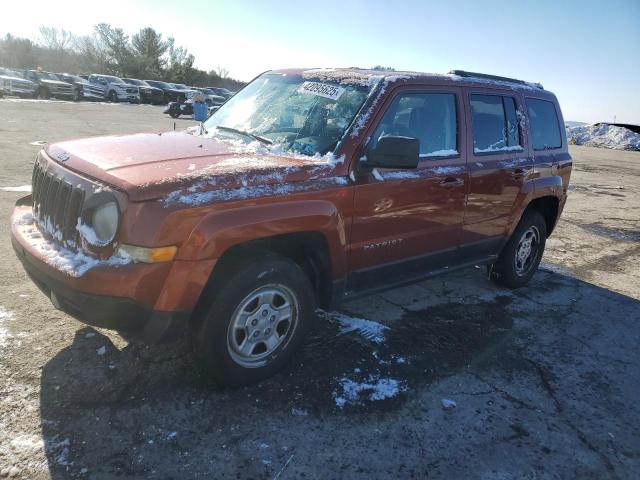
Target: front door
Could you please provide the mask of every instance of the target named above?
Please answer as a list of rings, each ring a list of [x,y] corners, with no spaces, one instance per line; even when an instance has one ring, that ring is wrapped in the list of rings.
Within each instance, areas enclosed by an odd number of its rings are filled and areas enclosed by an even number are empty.
[[[420,139],[420,162],[416,170],[366,169],[366,156],[361,159],[355,174],[354,212],[349,255],[350,274],[347,284],[347,292],[366,290],[388,286],[422,276],[429,271],[440,269],[456,263],[464,210],[467,178],[465,156],[465,144],[461,136],[464,124],[461,90],[456,88],[414,87],[399,90],[387,100],[368,136],[370,149],[384,135],[399,135]]]

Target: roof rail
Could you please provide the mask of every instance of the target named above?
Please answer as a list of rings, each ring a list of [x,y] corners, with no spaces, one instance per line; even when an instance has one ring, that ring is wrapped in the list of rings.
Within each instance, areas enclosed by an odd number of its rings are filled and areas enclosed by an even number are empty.
[[[540,89],[544,90],[544,87],[539,83],[535,83],[527,82],[522,80],[494,75],[472,72],[461,70],[452,70],[447,73],[449,74],[456,75],[462,77],[472,77],[490,80],[494,80],[499,81],[524,85],[534,86]]]

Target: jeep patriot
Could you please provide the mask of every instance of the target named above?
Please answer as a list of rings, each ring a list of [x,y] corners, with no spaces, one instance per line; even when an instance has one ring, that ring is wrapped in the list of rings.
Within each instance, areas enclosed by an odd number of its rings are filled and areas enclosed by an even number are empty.
[[[317,307],[329,308],[342,300],[414,282],[431,275],[473,265],[486,265],[489,278],[511,289],[525,285],[537,270],[546,243],[564,207],[572,164],[557,98],[537,83],[455,70],[445,75],[348,69],[292,69],[264,72],[201,124],[186,131],[100,137],[52,144],[37,154],[32,177],[32,194],[18,201],[11,219],[13,248],[32,279],[58,308],[91,325],[138,333],[152,342],[189,332],[197,355],[206,371],[224,385],[242,385],[262,380],[280,369],[310,333]]]

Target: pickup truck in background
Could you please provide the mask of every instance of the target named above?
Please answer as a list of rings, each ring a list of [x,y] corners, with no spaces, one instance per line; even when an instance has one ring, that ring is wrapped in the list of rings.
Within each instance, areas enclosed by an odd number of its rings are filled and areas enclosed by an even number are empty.
[[[37,97],[41,99],[48,99],[52,98],[70,100],[74,100],[76,95],[74,86],[67,82],[61,81],[54,73],[37,70],[27,70],[23,72],[24,78],[31,81],[37,85]]]
[[[22,76],[19,72],[9,69],[0,67],[0,92],[6,96],[17,96],[23,98],[31,98],[36,96],[38,88],[37,84],[22,77]]]
[[[309,336],[317,307],[331,308],[343,300],[415,282],[434,275],[475,265],[486,265],[489,279],[510,288],[522,287],[533,278],[566,201],[572,165],[557,97],[539,85],[519,80],[461,71],[438,74],[350,69],[290,70],[267,71],[241,90],[200,125],[185,132],[164,132],[74,140],[50,145],[40,152],[33,169],[32,194],[19,200],[12,215],[12,244],[28,273],[56,307],[91,325],[137,332],[150,341],[174,338],[188,331],[201,365],[222,384],[243,385],[262,380],[278,371]]]
[[[103,87],[105,91],[106,99],[112,102],[119,102],[140,103],[141,99],[140,98],[139,88],[137,86],[128,84],[118,77],[106,75],[91,74],[88,78],[89,83]]]

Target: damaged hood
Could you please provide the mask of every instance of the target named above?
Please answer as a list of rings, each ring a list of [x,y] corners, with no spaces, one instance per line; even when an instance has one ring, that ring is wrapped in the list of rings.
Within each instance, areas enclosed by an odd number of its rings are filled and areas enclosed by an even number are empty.
[[[176,190],[203,191],[214,189],[242,188],[311,180],[336,175],[336,171],[342,164],[330,155],[323,157],[308,157],[281,152],[273,153],[255,142],[251,144],[225,142],[215,139],[195,136],[185,132],[167,132],[90,138],[52,144],[45,151],[52,160],[77,173],[126,192],[131,201],[141,201],[161,197]]]

